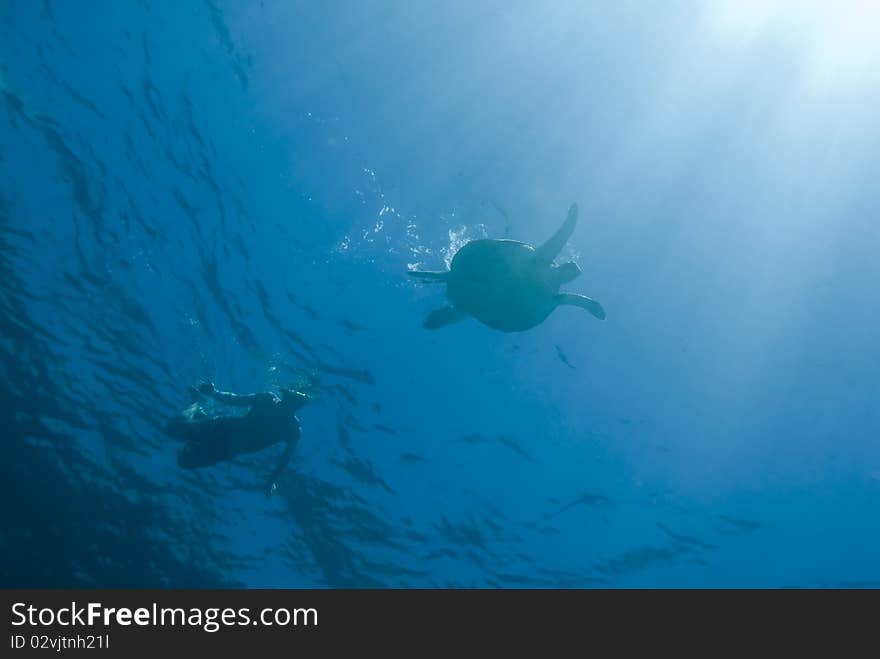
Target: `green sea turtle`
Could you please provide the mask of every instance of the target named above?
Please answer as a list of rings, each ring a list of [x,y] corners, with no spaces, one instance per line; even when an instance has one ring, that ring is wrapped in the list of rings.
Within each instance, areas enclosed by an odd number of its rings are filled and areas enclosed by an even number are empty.
[[[423,324],[427,329],[436,329],[458,321],[469,315],[488,326],[504,332],[524,331],[540,324],[558,305],[571,305],[583,308],[599,319],[605,320],[605,312],[598,302],[583,295],[559,292],[560,286],[575,279],[581,272],[577,264],[571,261],[555,266],[554,261],[572,234],[578,219],[578,205],[573,204],[564,223],[548,241],[536,248],[522,242],[504,239],[482,239],[469,242],[456,252],[448,271],[437,272],[410,270],[409,275],[425,281],[444,282],[447,286],[447,296],[452,304],[429,313]]]

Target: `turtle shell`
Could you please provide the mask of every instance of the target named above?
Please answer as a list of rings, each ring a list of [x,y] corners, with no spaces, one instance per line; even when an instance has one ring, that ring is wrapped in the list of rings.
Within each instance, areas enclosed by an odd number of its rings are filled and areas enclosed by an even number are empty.
[[[502,331],[519,331],[531,328],[540,323],[552,312],[556,305],[555,295],[560,287],[551,275],[550,268],[537,262],[535,258],[535,248],[515,240],[483,239],[469,242],[458,251],[452,260],[446,292],[454,305],[489,326]]]

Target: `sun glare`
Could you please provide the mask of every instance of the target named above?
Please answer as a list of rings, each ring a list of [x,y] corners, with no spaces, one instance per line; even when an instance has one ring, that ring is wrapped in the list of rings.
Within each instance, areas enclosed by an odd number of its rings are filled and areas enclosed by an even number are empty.
[[[757,0],[720,0],[716,3],[713,19],[722,30],[737,38],[754,38],[769,33],[782,34],[797,41],[803,47],[816,79],[827,82],[849,82],[878,79],[880,60],[880,0]]]

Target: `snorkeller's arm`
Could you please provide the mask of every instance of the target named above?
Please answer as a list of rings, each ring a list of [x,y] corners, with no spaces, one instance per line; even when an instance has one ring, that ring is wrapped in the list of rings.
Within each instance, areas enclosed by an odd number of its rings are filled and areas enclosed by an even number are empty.
[[[274,397],[270,394],[266,393],[241,395],[229,392],[225,392],[217,390],[214,384],[209,382],[202,382],[197,387],[198,392],[217,401],[231,406],[242,407],[250,407],[259,401],[263,399],[274,401]]]

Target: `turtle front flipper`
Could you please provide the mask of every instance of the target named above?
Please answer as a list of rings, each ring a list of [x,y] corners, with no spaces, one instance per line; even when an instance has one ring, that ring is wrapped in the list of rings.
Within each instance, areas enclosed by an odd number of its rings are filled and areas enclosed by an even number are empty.
[[[450,271],[428,271],[408,270],[407,274],[422,281],[433,282],[443,282],[447,280]]]
[[[462,311],[452,306],[447,306],[433,311],[424,319],[423,326],[427,329],[437,329],[457,322],[465,318],[466,314]]]
[[[577,204],[572,204],[569,209],[567,217],[564,223],[550,239],[540,246],[536,248],[534,259],[542,264],[549,266],[559,254],[571,236],[577,223],[578,217],[578,209]]]
[[[580,307],[586,310],[599,320],[605,320],[606,314],[601,304],[597,301],[583,295],[570,293],[560,293],[556,295],[557,305],[571,305]]]

